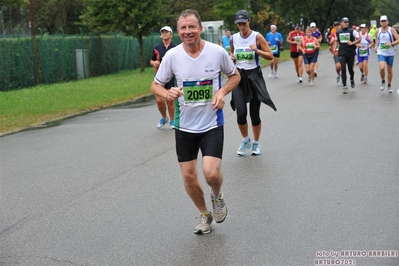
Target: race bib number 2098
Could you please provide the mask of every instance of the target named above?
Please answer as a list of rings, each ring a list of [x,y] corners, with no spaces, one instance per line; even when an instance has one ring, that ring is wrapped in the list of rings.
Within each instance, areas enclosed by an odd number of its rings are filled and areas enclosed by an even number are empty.
[[[183,81],[183,85],[184,99],[185,103],[189,103],[197,105],[202,105],[212,101],[213,95],[213,79],[211,78],[205,78],[203,79],[188,79]]]

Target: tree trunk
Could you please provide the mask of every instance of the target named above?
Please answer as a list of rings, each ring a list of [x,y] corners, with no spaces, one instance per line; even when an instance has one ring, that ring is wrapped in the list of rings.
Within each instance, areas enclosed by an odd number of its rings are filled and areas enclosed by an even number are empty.
[[[142,34],[139,34],[138,37],[139,44],[140,50],[140,71],[143,72],[145,71],[144,53],[143,41],[143,37]]]

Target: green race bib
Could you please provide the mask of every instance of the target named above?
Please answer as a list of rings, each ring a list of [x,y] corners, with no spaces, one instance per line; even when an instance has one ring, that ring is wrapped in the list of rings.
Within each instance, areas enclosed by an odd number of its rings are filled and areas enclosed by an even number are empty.
[[[255,51],[250,48],[239,48],[235,49],[235,57],[238,62],[244,62],[248,63],[254,61],[255,59]]]
[[[183,81],[183,87],[184,99],[185,103],[187,103],[195,105],[204,105],[212,101],[213,97],[213,79],[211,78],[204,78],[202,79],[188,79]]]
[[[359,48],[359,53],[360,57],[364,57],[368,55],[368,49],[366,48],[367,49],[363,48]]]
[[[306,46],[306,50],[309,51],[313,51],[315,48],[315,43],[307,43]]]
[[[380,47],[382,51],[383,50],[388,50],[391,48],[389,46],[384,43],[381,43]]]
[[[348,43],[346,42],[350,41],[350,33],[341,33],[340,32],[339,37],[341,43]]]

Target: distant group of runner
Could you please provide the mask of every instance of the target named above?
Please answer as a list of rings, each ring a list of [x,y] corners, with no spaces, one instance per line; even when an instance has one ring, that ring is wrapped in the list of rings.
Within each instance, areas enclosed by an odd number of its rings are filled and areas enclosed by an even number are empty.
[[[380,90],[384,91],[387,83],[388,92],[392,93],[393,63],[395,52],[393,47],[399,43],[399,35],[396,29],[389,26],[388,16],[384,15],[380,17],[380,27],[378,28],[374,25],[369,31],[366,24],[356,25],[349,27],[349,19],[345,16],[339,21],[334,21],[332,29],[326,35],[329,44],[329,48],[334,59],[336,74],[337,72],[336,82],[342,84],[344,94],[348,94],[347,79],[347,70],[349,73],[350,87],[355,89],[354,71],[355,61],[361,73],[360,81],[366,84],[368,81],[368,62],[371,48],[377,53],[381,80]],[[302,83],[303,68],[302,65],[304,63],[310,85],[314,86],[314,77],[317,77],[317,59],[322,35],[316,28],[316,23],[312,22],[308,28],[303,32],[300,24],[295,24],[295,29],[288,34],[287,41],[290,45],[291,57],[293,60],[297,77],[297,82]]]

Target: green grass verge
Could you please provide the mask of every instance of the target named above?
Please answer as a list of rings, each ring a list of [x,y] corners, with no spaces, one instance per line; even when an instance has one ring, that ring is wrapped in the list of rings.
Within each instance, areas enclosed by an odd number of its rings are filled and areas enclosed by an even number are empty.
[[[150,89],[150,85],[153,79],[154,72],[154,68],[147,68],[145,72],[140,72],[139,70],[129,71],[123,71],[117,74],[91,78],[72,82],[45,85],[24,89],[5,92],[0,92],[0,135],[15,132],[28,128],[41,126],[47,122],[61,119],[81,113],[87,112],[100,109],[130,101],[151,94]],[[289,50],[285,49],[280,56],[279,62],[290,60],[290,54]],[[269,66],[269,61],[261,59],[261,66]],[[323,45],[321,49],[326,49],[327,45]]]
[[[139,97],[150,94],[150,84],[153,78],[154,70],[149,68],[143,73],[138,70],[130,71],[124,71],[117,74],[92,78],[78,81],[46,85],[41,85],[36,87],[4,92],[0,92],[0,134],[15,132],[25,128],[41,126],[46,122],[60,119],[77,114],[107,107],[113,105],[133,100]]]

